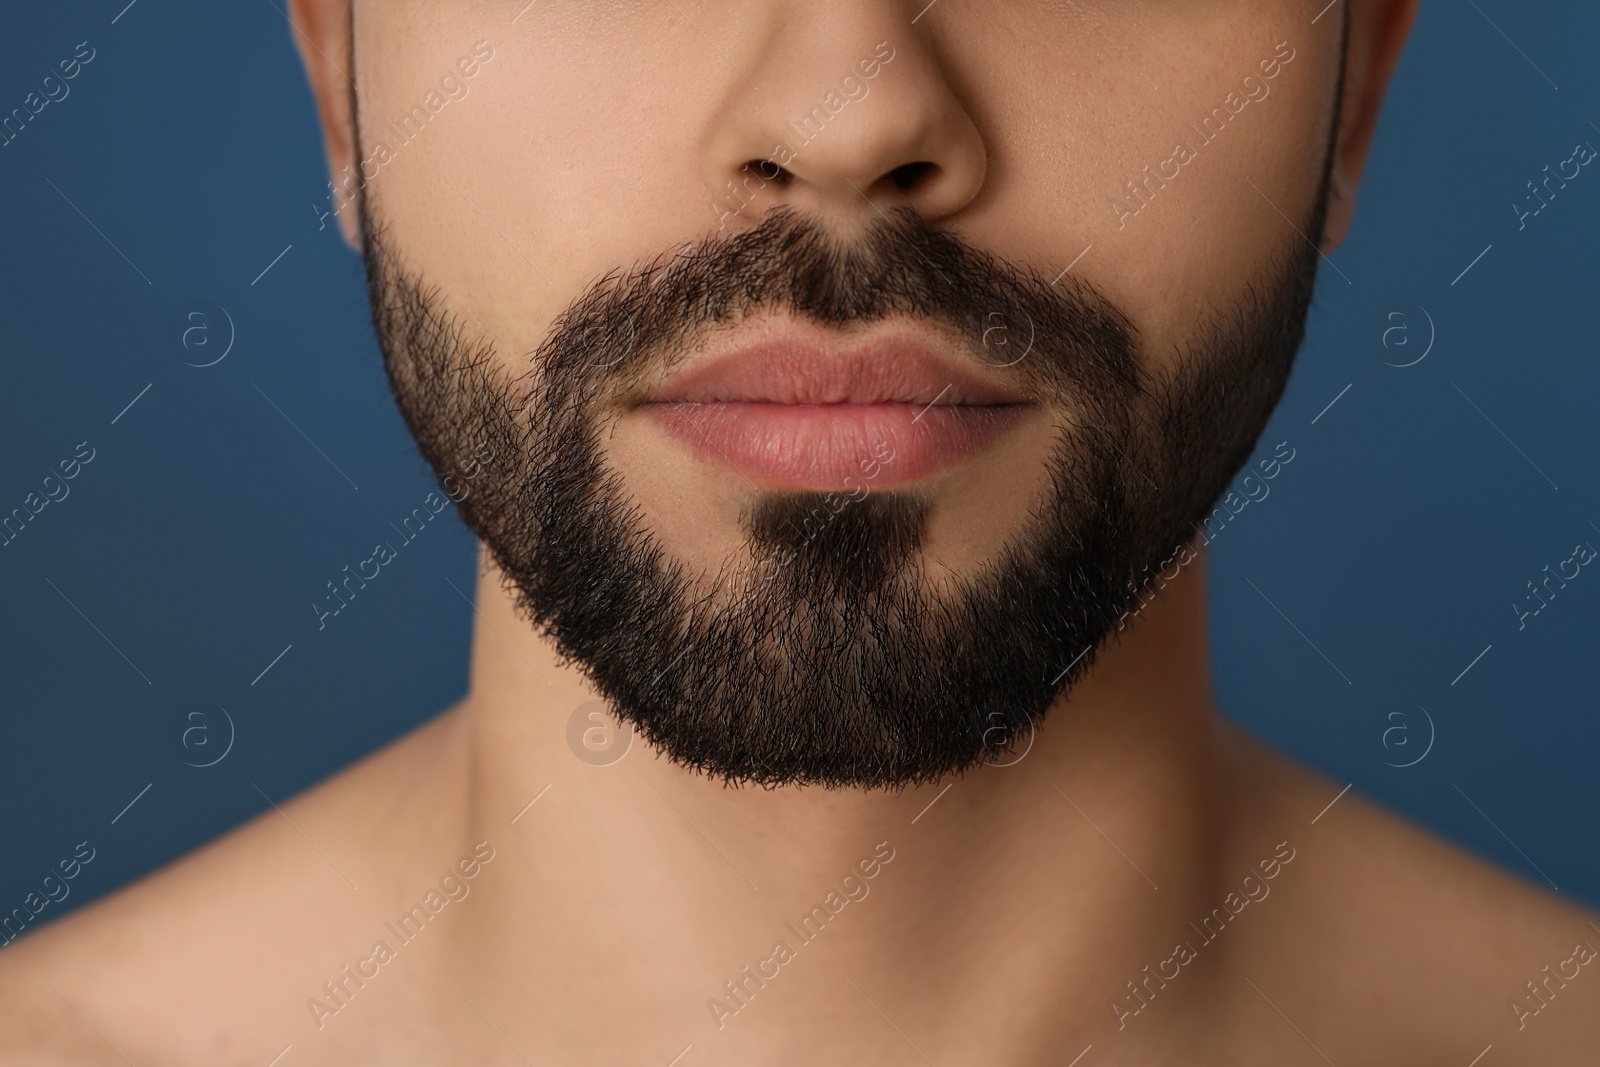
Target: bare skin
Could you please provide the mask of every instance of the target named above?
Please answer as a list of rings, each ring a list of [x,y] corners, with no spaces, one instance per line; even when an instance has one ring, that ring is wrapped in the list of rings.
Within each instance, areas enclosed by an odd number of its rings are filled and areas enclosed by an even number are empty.
[[[410,735],[171,866],[10,948],[0,958],[0,1060],[36,1064],[231,1064],[302,1063],[658,1063],[709,1064],[840,1062],[1062,1064],[1092,1045],[1083,1063],[1464,1065],[1491,1043],[1493,1064],[1588,1064],[1600,1043],[1600,981],[1585,967],[1520,1027],[1509,1003],[1585,943],[1600,946],[1596,918],[1375,808],[1339,786],[1287,761],[1218,719],[1207,694],[1203,573],[1198,562],[1141,614],[1016,764],[901,793],[728,790],[679,769],[640,744],[609,767],[575,760],[564,739],[569,715],[592,694],[518,619],[493,575],[481,580],[471,696]],[[493,855],[408,945],[390,927],[482,841]],[[789,929],[853,870],[868,888],[807,944]],[[307,1006],[381,940],[395,951],[335,1012]],[[735,1011],[723,985],[768,957],[779,939],[795,953]],[[857,865],[885,841],[893,856],[864,880]],[[1178,941],[1194,950],[1188,963],[1171,961]]]

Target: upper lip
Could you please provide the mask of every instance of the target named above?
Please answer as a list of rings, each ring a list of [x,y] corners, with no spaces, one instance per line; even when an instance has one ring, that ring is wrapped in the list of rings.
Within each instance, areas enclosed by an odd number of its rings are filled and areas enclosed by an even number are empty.
[[[644,398],[643,403],[763,403],[793,405],[884,404],[995,406],[1028,403],[1031,398],[953,354],[947,345],[932,344],[909,331],[882,334],[866,340],[851,341],[820,331],[786,331],[706,356],[691,357]]]

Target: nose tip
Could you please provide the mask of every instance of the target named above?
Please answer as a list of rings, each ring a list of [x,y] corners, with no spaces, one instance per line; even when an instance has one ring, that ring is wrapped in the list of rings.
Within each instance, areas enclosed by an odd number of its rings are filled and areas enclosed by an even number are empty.
[[[988,165],[982,137],[936,57],[918,42],[840,45],[839,40],[870,41],[875,37],[859,31],[806,48],[775,52],[756,77],[763,89],[752,94],[742,80],[732,85],[721,136],[714,138],[708,159],[713,185],[735,213],[749,220],[780,203],[851,221],[906,206],[929,222],[956,214],[979,194]],[[845,72],[819,88],[816,70]],[[811,62],[795,62],[794,52],[810,52]]]
[[[795,157],[785,169],[795,176],[787,191],[791,199],[807,201],[812,209],[859,214],[872,208],[911,207],[928,222],[952,215],[972,201],[981,186],[985,169],[985,154],[976,128],[952,99],[922,99],[915,115],[903,123],[889,121],[887,100],[883,101],[880,114],[863,116],[852,123],[848,118],[796,149]]]

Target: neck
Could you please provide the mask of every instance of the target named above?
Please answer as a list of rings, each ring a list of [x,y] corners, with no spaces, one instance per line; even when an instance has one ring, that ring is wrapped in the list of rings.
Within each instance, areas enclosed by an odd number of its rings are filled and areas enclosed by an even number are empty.
[[[496,849],[491,878],[482,878],[460,948],[490,1018],[512,1019],[568,1054],[603,1043],[636,1062],[666,1061],[692,1043],[702,1064],[760,1057],[783,1041],[849,1058],[866,1043],[913,1045],[937,1062],[1020,1062],[1119,1023],[1112,1001],[1141,1006],[1127,982],[1143,979],[1142,964],[1167,958],[1192,919],[1211,908],[1216,876],[1206,863],[1219,831],[1219,762],[1207,662],[1203,560],[1197,559],[1101,651],[1092,670],[1009,757],[943,783],[896,792],[723,786],[671,763],[638,738],[614,764],[593,766],[573,754],[570,719],[597,694],[517,613],[491,564],[480,579],[471,689],[460,719],[470,752],[469,829]],[[819,1009],[839,1023],[818,1035]],[[615,731],[604,716],[578,727]]]

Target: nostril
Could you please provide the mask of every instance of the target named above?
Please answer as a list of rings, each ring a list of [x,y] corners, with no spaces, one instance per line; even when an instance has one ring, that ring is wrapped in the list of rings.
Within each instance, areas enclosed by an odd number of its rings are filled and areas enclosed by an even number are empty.
[[[937,165],[931,162],[921,161],[905,164],[894,169],[885,176],[901,191],[908,191],[921,183],[937,169]]]
[[[794,174],[770,159],[753,159],[746,162],[741,169],[745,171],[753,171],[763,179],[781,184],[790,184],[794,179]]]

